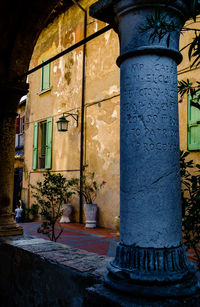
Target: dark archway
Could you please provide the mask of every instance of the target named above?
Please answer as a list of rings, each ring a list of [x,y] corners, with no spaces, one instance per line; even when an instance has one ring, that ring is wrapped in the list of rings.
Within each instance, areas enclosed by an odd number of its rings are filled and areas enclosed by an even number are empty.
[[[14,221],[12,213],[13,188],[14,168],[14,148],[15,126],[15,120],[17,105],[21,97],[27,93],[28,86],[25,79],[19,80],[19,77],[28,70],[29,64],[35,44],[41,31],[47,24],[53,20],[56,15],[70,7],[74,3],[69,0],[62,0],[58,2],[57,0],[21,0],[12,2],[4,1],[0,2],[0,33],[2,42],[0,52],[0,76],[1,80],[0,84],[1,94],[0,129],[0,148],[1,146],[0,158],[0,236],[22,234],[22,229]]]
[[[65,10],[73,4],[70,0],[59,1],[53,0],[44,0],[46,1],[32,0],[28,1],[23,0],[11,2],[2,1],[0,5],[0,21],[1,19],[0,28],[1,38],[2,44],[0,52],[0,56],[3,61],[0,66],[0,76],[9,81],[13,81],[13,79],[25,72],[28,68],[30,59],[36,42],[41,31],[55,16],[63,10]]]

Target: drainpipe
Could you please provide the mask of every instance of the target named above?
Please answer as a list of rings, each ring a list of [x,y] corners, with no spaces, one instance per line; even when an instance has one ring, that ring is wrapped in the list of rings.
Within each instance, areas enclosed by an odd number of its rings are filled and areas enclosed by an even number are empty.
[[[82,92],[81,111],[81,130],[80,149],[80,192],[79,211],[79,223],[83,224],[83,195],[82,191],[83,185],[82,187],[83,178],[84,166],[83,162],[84,150],[84,126],[85,106],[85,84],[86,64],[86,44],[84,44],[83,47],[83,58],[82,77]],[[75,0],[72,1],[84,12],[84,39],[86,38],[87,30],[87,11]]]

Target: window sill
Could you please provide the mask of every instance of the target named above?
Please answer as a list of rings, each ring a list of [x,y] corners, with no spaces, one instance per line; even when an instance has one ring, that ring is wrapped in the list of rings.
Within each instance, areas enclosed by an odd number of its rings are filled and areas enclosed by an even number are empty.
[[[39,96],[52,90],[52,86],[47,89],[42,90],[36,94],[38,95],[39,95]]]
[[[49,169],[45,168],[38,168],[36,169],[32,169],[32,171],[30,172],[35,173],[45,173],[49,170],[52,170],[48,168]]]
[[[199,152],[200,150],[200,149],[187,149],[188,151],[195,152]]]
[[[15,150],[19,150],[24,148],[24,145],[19,145],[15,147]]]

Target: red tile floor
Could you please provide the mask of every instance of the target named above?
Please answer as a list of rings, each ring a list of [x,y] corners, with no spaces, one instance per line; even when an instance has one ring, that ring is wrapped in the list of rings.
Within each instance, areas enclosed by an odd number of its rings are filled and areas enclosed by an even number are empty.
[[[86,229],[83,224],[73,223],[68,224],[62,224],[63,230],[62,235],[58,238],[57,242],[75,247],[79,249],[82,249],[87,251],[96,253],[100,255],[105,255],[107,254],[110,242],[112,239],[117,238],[116,234],[114,230],[105,229],[101,228],[90,229]],[[45,239],[49,240],[49,238],[45,235],[38,233],[37,229],[41,223],[37,222],[33,222],[31,223],[20,223],[24,230],[24,235],[35,236]],[[59,229],[57,226],[57,232]]]
[[[83,224],[73,223],[68,224],[62,224],[63,230],[62,235],[58,238],[57,242],[68,245],[91,252],[101,255],[107,255],[111,256],[112,250],[112,240],[117,240],[116,231],[103,228],[87,229]],[[33,222],[31,223],[21,223],[20,225],[23,227],[25,235],[35,236],[49,240],[49,238],[45,235],[38,233],[37,229],[41,223],[37,222]],[[196,259],[195,259],[193,250],[188,250],[187,255],[188,259],[196,263]],[[59,229],[57,227],[57,232]],[[116,243],[113,245],[116,246]]]

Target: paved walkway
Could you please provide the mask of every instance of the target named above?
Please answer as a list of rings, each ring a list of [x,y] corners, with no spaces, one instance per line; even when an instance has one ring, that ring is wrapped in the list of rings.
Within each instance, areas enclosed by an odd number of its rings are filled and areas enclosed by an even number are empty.
[[[68,245],[74,247],[101,255],[114,256],[115,252],[116,244],[119,239],[116,235],[116,231],[102,228],[86,229],[83,224],[73,223],[68,224],[62,224],[63,230],[62,235],[58,238],[57,242]],[[45,239],[50,240],[46,235],[41,234],[37,232],[37,228],[41,225],[41,222],[33,222],[31,223],[21,223],[20,225],[23,227],[25,235],[36,236]],[[187,251],[187,258],[195,263],[196,260],[194,256],[194,252],[192,249]],[[56,229],[59,230],[59,228]]]
[[[104,229],[103,228],[87,229],[82,224],[74,223],[67,224],[62,224],[63,230],[62,235],[58,238],[57,242],[68,245],[91,252],[101,255],[111,255],[113,247],[112,240],[116,241],[117,237],[114,230]],[[41,223],[39,222],[33,222],[31,223],[20,223],[24,230],[24,235],[36,236],[45,239],[49,240],[49,238],[45,235],[38,233],[37,229]],[[57,227],[57,232],[59,229]]]

